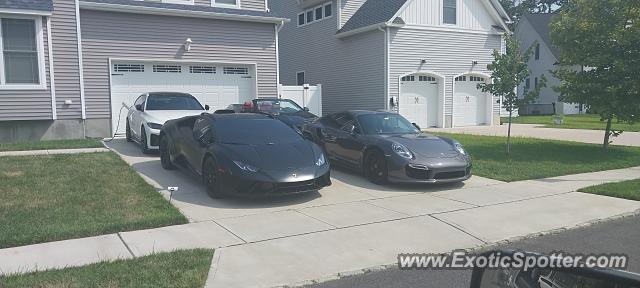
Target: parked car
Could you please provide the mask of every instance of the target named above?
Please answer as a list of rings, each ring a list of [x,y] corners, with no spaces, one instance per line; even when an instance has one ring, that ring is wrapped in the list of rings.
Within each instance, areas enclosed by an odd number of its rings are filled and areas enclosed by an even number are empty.
[[[330,175],[330,167],[320,147],[314,143],[306,139],[283,123],[269,115],[257,113],[235,113],[231,110],[223,110],[224,113],[205,114],[168,121],[162,128],[160,136],[160,156],[162,166],[166,169],[172,169],[176,166],[184,167],[202,178],[210,196],[216,198],[231,194],[245,196],[283,195],[316,191],[331,184]]]
[[[187,93],[169,92],[151,92],[143,94],[137,98],[133,105],[129,109],[126,121],[126,140],[130,142],[135,142],[139,143],[143,153],[147,154],[158,148],[160,130],[166,121],[192,115],[198,115],[209,110],[208,106],[203,107],[199,101],[193,96]]]
[[[301,130],[305,124],[315,121],[319,117],[308,111],[310,110],[306,107],[302,107],[294,101],[289,99],[271,98],[260,98],[241,104],[231,104],[228,109],[237,111],[240,110],[243,112],[258,112],[272,114],[276,119],[280,120],[291,127]]]
[[[321,146],[331,161],[363,172],[368,179],[374,183],[383,184],[390,182],[415,182],[434,183],[463,181],[469,179],[472,173],[472,163],[470,157],[459,142],[449,138],[422,133],[418,126],[398,114],[386,112],[360,111],[346,111],[328,115],[311,124],[305,126],[303,133]]]

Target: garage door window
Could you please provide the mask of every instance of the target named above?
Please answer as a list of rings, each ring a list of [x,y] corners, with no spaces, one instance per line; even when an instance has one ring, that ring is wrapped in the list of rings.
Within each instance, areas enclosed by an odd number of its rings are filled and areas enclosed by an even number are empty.
[[[36,19],[23,19],[1,18],[1,39],[2,41],[0,63],[3,67],[0,73],[1,86],[27,85],[31,88],[40,88],[41,80],[44,68],[41,62],[41,58],[43,51],[41,39],[41,33],[40,20]]]
[[[182,71],[181,66],[177,65],[153,65],[153,72],[162,73],[181,73]]]
[[[434,82],[436,81],[435,77],[427,76],[419,76],[419,81],[424,82]]]
[[[470,76],[470,81],[473,82],[484,82],[485,80],[484,78],[476,76]]]
[[[466,78],[466,76],[459,76],[455,78],[455,82],[456,81],[464,82],[467,81]]]
[[[415,76],[405,76],[401,78],[401,81],[415,81]]]
[[[114,72],[143,72],[145,71],[144,66],[143,64],[114,64]]]
[[[231,75],[247,75],[249,74],[248,69],[249,68],[243,67],[224,67],[223,69],[224,74]]]
[[[216,74],[216,67],[210,66],[190,66],[190,73],[197,74]]]

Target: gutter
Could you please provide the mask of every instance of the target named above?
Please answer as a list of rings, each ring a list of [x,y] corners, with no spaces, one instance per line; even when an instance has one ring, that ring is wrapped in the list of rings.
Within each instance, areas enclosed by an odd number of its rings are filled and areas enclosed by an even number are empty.
[[[143,6],[138,6],[118,4],[92,2],[80,1],[80,8],[90,10],[132,13],[143,14],[162,15],[186,17],[225,20],[231,20],[247,22],[253,22],[279,24],[291,22],[290,20],[285,18],[271,17],[264,16],[242,15],[216,12],[198,11],[184,10],[164,8]]]
[[[380,29],[385,29],[391,27],[399,28],[405,26],[402,24],[397,24],[386,22],[382,22],[384,23],[379,23],[368,26],[363,27],[348,31],[336,34],[336,37],[340,39],[341,38],[349,37],[349,36],[364,32]]]
[[[25,9],[4,8],[0,8],[0,13],[5,14],[10,14],[27,15],[48,16],[52,16],[52,11],[41,10]]]

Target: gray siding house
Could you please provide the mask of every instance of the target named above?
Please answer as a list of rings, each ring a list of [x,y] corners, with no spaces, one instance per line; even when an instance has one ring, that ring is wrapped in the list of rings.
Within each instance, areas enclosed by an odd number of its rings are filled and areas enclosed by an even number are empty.
[[[130,105],[137,96],[148,91],[177,91],[191,93],[213,109],[225,108],[229,104],[259,97],[275,97],[278,93],[278,31],[287,20],[276,17],[268,10],[266,0],[63,0],[0,0],[0,40],[0,142],[87,137],[105,137],[124,131],[124,120],[126,113],[119,115],[123,103]]]
[[[281,83],[285,85],[323,84],[323,112],[330,113],[345,109],[395,110],[422,127],[444,127],[499,124],[500,100],[476,89],[478,82],[491,81],[487,65],[491,62],[493,50],[504,51],[503,34],[509,32],[505,23],[509,21],[507,14],[496,0],[281,0],[269,2],[276,15],[292,20],[281,29],[279,41]]]
[[[552,43],[550,37],[550,22],[555,14],[551,13],[545,13],[541,14],[528,14],[523,17],[518,24],[515,33],[521,44],[521,49],[525,50],[533,46],[534,52],[528,64],[532,76],[526,80],[518,89],[518,95],[521,96],[530,89],[535,88],[542,74],[547,80],[546,87],[541,89],[540,97],[534,102],[520,109],[519,115],[538,114],[552,114],[556,113],[571,114],[578,114],[584,112],[583,106],[573,103],[563,103],[559,101],[559,93],[554,91],[553,87],[558,86],[561,82],[551,74],[559,60],[560,55],[559,51]]]

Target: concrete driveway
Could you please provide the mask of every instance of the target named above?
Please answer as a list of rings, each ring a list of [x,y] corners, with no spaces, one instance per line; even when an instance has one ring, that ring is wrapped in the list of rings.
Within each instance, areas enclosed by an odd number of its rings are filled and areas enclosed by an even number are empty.
[[[547,128],[543,125],[535,124],[512,124],[512,136],[519,137],[525,137],[545,139],[571,141],[596,144],[602,144],[604,137],[604,131],[597,130],[571,129]],[[478,126],[447,128],[436,128],[426,129],[429,131],[435,132],[458,133],[478,135],[501,136],[507,136],[508,125],[496,125],[492,126]],[[635,146],[640,146],[640,132],[631,132],[625,131],[620,136],[612,138],[612,145]]]
[[[571,227],[592,221],[635,212],[640,206],[638,202],[574,192],[576,188],[606,182],[638,178],[640,168],[634,168],[536,180],[506,183],[475,176],[465,183],[446,185],[423,185],[377,186],[350,172],[338,170],[332,170],[333,185],[317,193],[274,199],[210,199],[198,180],[180,171],[166,171],[161,168],[158,156],[143,156],[136,145],[120,140],[116,140],[106,145],[118,153],[186,215],[194,223],[155,229],[120,233],[122,240],[136,257],[159,251],[200,247],[216,248],[207,287],[267,287],[300,283],[311,280],[330,279],[340,273],[395,263],[398,253],[426,253],[445,252],[456,249],[477,247],[484,244],[547,231]],[[172,196],[165,189],[170,186],[180,187]]]

